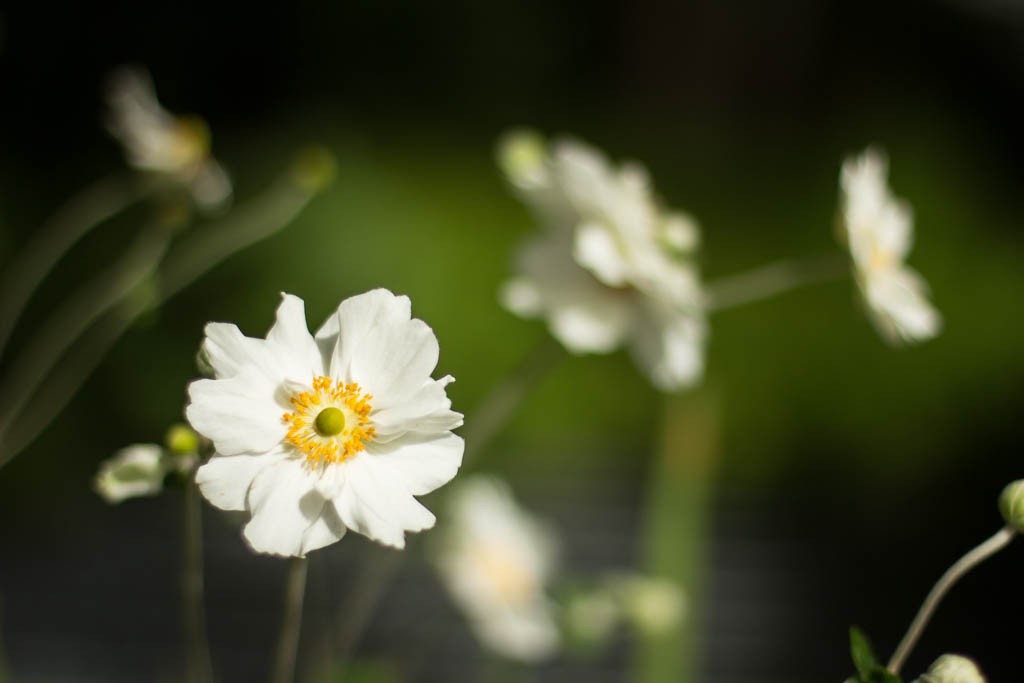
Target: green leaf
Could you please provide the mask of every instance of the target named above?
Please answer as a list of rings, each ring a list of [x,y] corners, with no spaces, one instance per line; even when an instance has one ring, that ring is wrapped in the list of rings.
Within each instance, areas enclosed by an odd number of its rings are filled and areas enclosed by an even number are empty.
[[[852,660],[861,680],[868,681],[873,670],[879,668],[879,664],[868,640],[861,630],[855,627],[850,627],[850,648]]]

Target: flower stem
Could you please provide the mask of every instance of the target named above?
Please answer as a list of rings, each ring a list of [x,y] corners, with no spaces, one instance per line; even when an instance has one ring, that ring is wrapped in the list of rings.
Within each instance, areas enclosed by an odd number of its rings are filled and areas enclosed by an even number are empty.
[[[184,561],[182,571],[182,588],[184,608],[185,654],[186,681],[198,683],[213,683],[213,675],[205,620],[204,601],[202,521],[202,505],[194,479],[194,470],[189,472],[184,493]]]
[[[9,433],[0,433],[0,468],[6,464],[29,445],[59,414],[113,345],[139,316],[155,308],[232,254],[278,232],[291,222],[316,194],[314,190],[306,189],[293,181],[293,174],[289,171],[284,179],[262,195],[239,207],[227,217],[199,231],[189,240],[184,240],[169,253],[161,270],[161,287],[159,292],[146,292],[144,283],[125,296],[118,307],[94,325],[94,331],[90,338],[75,346],[73,355],[39,389],[31,404],[17,415],[18,420],[11,424]]]
[[[956,582],[973,568],[1006,547],[1016,534],[1012,527],[1006,526],[991,537],[965,554],[944,573],[928,594],[910,626],[888,663],[887,668],[892,674],[898,674],[902,666],[943,598]]]
[[[550,373],[565,356],[562,348],[550,335],[546,337],[510,372],[488,393],[473,412],[473,418],[462,432],[466,445],[463,461],[464,466],[478,457],[490,442],[502,429],[529,393]]]
[[[721,429],[719,401],[714,393],[704,390],[693,394],[666,397],[662,413],[658,450],[650,471],[643,515],[643,553],[646,570],[651,576],[673,580],[687,593],[687,616],[669,631],[656,637],[647,637],[637,644],[632,680],[642,683],[693,683],[698,680],[703,665],[700,638],[704,626],[705,580],[710,553],[711,504],[720,451]]]
[[[726,277],[709,283],[705,291],[706,306],[710,312],[735,307],[765,299],[803,286],[837,279],[849,274],[849,267],[845,259],[830,254],[816,259],[781,261],[736,275]]]
[[[7,663],[6,655],[3,643],[3,605],[2,596],[0,596],[0,683],[9,683],[11,679]]]
[[[93,228],[105,222],[143,198],[150,189],[133,177],[116,177],[100,180],[74,196],[34,232],[31,240],[7,269],[0,285],[0,355],[6,345],[17,321],[35,290],[64,254]]]
[[[169,244],[171,233],[167,226],[161,223],[155,223],[144,230],[129,250],[119,261],[68,297],[63,305],[41,326],[11,365],[10,373],[0,384],[0,441],[22,409],[48,377],[60,359],[92,324],[121,302],[140,284],[154,273]]]
[[[293,557],[290,562],[285,587],[285,603],[281,631],[277,648],[272,683],[292,683],[295,678],[295,668],[302,617],[303,603],[308,565],[307,558]]]

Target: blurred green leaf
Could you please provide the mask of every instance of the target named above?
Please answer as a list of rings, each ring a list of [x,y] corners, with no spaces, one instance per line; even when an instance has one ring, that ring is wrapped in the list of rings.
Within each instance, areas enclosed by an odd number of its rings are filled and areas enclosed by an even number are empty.
[[[850,642],[851,656],[858,675],[847,679],[846,683],[901,683],[901,679],[896,675],[890,672],[878,662],[869,641],[862,631],[855,627],[850,628]]]

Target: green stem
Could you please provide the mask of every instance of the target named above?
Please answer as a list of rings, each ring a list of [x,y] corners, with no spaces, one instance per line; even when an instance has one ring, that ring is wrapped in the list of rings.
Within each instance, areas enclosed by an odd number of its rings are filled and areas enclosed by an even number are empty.
[[[537,346],[485,396],[472,413],[472,417],[462,431],[466,446],[463,466],[478,458],[494,437],[498,434],[532,390],[550,373],[565,356],[563,348],[550,336],[546,336]]]
[[[708,311],[716,311],[739,306],[765,299],[804,286],[833,280],[848,275],[850,271],[848,260],[831,254],[815,259],[782,261],[749,271],[710,282],[705,289],[705,301]]]
[[[3,636],[4,631],[3,626],[3,605],[2,596],[0,596],[0,683],[9,683],[12,679],[9,670],[7,662],[5,650],[3,646],[4,641]]]
[[[1011,542],[1017,533],[1012,527],[1006,526],[991,537],[968,552],[949,568],[932,588],[886,667],[892,674],[898,674],[914,646],[920,637],[941,601],[955,583],[972,569],[1004,548]]]
[[[105,222],[143,198],[152,188],[140,183],[136,177],[118,177],[100,180],[74,196],[45,223],[34,232],[30,242],[25,246],[16,259],[5,268],[5,275],[0,283],[0,355],[9,340],[16,323],[32,295],[49,272],[69,249],[95,227]]]
[[[665,397],[657,456],[650,473],[646,502],[643,550],[647,572],[654,577],[671,579],[683,588],[688,598],[687,616],[671,631],[658,637],[648,638],[638,643],[634,680],[643,683],[695,683],[702,668],[700,634],[704,616],[705,579],[709,554],[710,511],[713,485],[719,456],[720,427],[718,401],[705,391],[693,395]]]
[[[144,230],[133,245],[118,262],[84,286],[76,290],[36,332],[20,354],[11,365],[10,373],[0,385],[0,441],[24,407],[33,397],[60,359],[92,324],[120,303],[154,273],[169,244],[171,233],[167,226],[157,223]]]
[[[308,566],[307,558],[293,557],[290,562],[285,587],[285,602],[284,611],[273,671],[272,683],[292,683],[295,679],[295,666],[300,634],[304,596]]]
[[[204,602],[202,519],[202,505],[197,487],[194,481],[194,468],[189,473],[185,485],[183,505],[184,509],[184,561],[182,571],[182,588],[184,608],[185,664],[186,680],[190,683],[210,683],[214,680],[207,635]]]
[[[278,182],[272,189],[237,209],[227,217],[196,232],[192,238],[175,247],[163,262],[161,290],[154,295],[145,292],[146,282],[126,297],[121,306],[96,323],[93,335],[76,346],[68,359],[39,390],[38,394],[0,442],[0,468],[24,450],[59,414],[113,345],[140,315],[157,307],[204,274],[222,260],[240,250],[274,234],[290,223],[315,195],[315,190],[306,188],[294,181],[294,174],[289,171],[285,181]]]

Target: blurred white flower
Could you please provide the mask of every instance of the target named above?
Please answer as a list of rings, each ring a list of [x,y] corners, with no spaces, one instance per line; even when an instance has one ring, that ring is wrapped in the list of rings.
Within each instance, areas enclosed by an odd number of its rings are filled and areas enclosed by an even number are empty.
[[[481,643],[499,655],[526,662],[535,662],[553,655],[561,645],[553,607],[545,594],[545,588],[554,570],[556,551],[555,537],[547,527],[519,507],[506,484],[489,478],[477,477],[462,482],[451,492],[446,510],[449,518],[436,555],[438,569],[455,601],[464,612]]]
[[[155,444],[134,444],[117,451],[115,455],[102,463],[93,482],[94,490],[107,502],[113,504],[130,498],[156,495],[162,491],[164,479],[168,472],[169,461],[165,456],[163,449]]]
[[[907,203],[892,196],[887,184],[888,161],[877,149],[868,149],[859,156],[848,158],[843,165],[841,175],[841,219],[844,237],[850,251],[857,282],[872,321],[883,337],[892,345],[922,341],[938,335],[942,324],[941,316],[929,302],[927,284],[919,274],[904,263],[913,239],[912,211]]]
[[[449,431],[462,424],[462,415],[451,411],[445,388],[454,378],[430,379],[440,352],[431,328],[411,315],[410,299],[379,289],[344,300],[314,336],[307,331],[303,300],[285,294],[266,339],[246,338],[234,324],[209,323],[202,351],[216,378],[193,381],[186,415],[193,428],[214,443],[215,455],[197,471],[196,481],[205,497],[218,508],[250,512],[251,518],[242,533],[253,551],[298,557],[339,540],[348,528],[392,547],[404,548],[405,532],[432,528],[436,518],[413,497],[427,494],[452,479],[462,462],[463,440]]]
[[[230,197],[233,190],[226,171],[210,155],[210,132],[205,122],[194,116],[176,117],[162,107],[157,99],[151,76],[141,68],[123,67],[112,74],[109,80],[107,95],[108,105],[108,131],[122,143],[129,164],[139,170],[164,175],[186,185],[199,206],[210,209],[222,206]]]
[[[507,136],[499,151],[499,161],[508,178],[541,224],[541,233],[527,241],[516,257],[517,276],[503,285],[500,299],[509,310],[524,317],[546,317],[551,333],[572,353],[605,353],[627,344],[637,363],[657,387],[670,392],[697,382],[702,374],[706,324],[697,269],[692,257],[700,237],[695,221],[685,214],[664,210],[656,200],[645,169],[629,162],[616,169],[599,151],[576,141],[562,140],[549,147],[535,134],[522,132]]]

